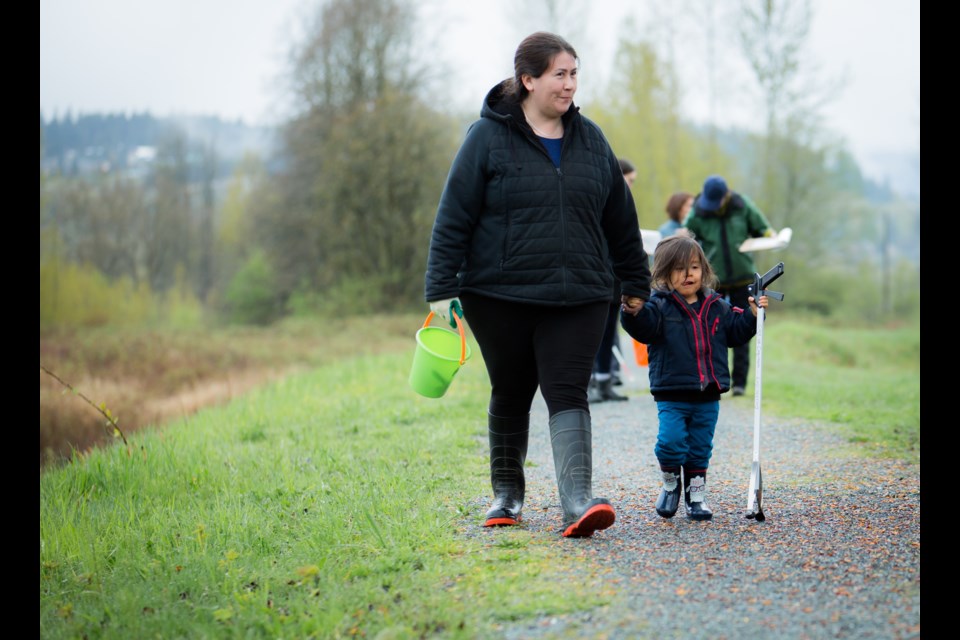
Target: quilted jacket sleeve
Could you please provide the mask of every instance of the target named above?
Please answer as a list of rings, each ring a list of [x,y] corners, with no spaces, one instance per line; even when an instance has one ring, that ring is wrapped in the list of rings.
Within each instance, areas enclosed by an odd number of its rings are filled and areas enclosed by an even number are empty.
[[[427,301],[456,297],[460,294],[457,274],[463,262],[472,233],[483,207],[483,198],[487,173],[488,149],[488,136],[484,134],[485,123],[479,120],[470,129],[452,164],[440,201],[431,236],[425,279],[425,297]]]

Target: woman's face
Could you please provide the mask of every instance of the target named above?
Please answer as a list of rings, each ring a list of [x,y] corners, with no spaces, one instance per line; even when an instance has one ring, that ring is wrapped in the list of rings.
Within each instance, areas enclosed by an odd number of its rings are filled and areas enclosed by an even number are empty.
[[[526,74],[522,76],[523,83],[529,94],[527,101],[544,116],[550,118],[557,118],[563,115],[572,105],[574,95],[577,89],[577,67],[576,58],[564,51],[554,57],[550,66],[540,77],[534,78]]]
[[[679,220],[682,222],[686,217],[694,201],[694,199],[691,195],[684,203],[680,210],[679,215]]]

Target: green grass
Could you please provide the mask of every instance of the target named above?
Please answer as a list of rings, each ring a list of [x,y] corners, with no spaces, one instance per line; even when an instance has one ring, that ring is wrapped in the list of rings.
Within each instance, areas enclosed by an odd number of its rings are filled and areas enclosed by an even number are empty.
[[[120,421],[120,428],[128,434],[145,425],[167,421],[226,396],[234,397],[234,386],[266,381],[295,370],[312,369],[348,358],[388,352],[409,352],[412,332],[425,319],[423,315],[366,315],[362,318],[292,318],[268,327],[196,327],[182,330],[172,327],[99,327],[91,329],[41,332],[39,363],[98,404],[103,403]],[[101,415],[79,399],[64,393],[64,387],[51,376],[40,374],[40,465],[57,462],[74,448],[84,449],[111,439]],[[219,392],[203,394],[203,390],[220,388]]]
[[[918,325],[889,329],[839,328],[773,317],[764,326],[763,363],[763,413],[811,420],[823,428],[842,433],[863,455],[879,455],[919,462],[920,452],[920,331]]]
[[[472,638],[490,636],[498,623],[534,615],[568,612],[609,602],[598,578],[584,575],[584,582],[597,581],[597,588],[568,593],[554,587],[560,573],[577,569],[577,558],[562,559],[559,536],[517,530],[488,535],[480,526],[484,505],[477,504],[478,479],[487,474],[484,449],[487,376],[479,360],[468,362],[443,400],[422,399],[411,392],[406,381],[411,354],[366,357],[291,377],[223,407],[206,410],[178,423],[132,435],[130,451],[121,445],[93,451],[40,475],[40,633],[43,638],[240,637],[296,638],[319,637],[403,638],[433,636]]]
[[[557,532],[533,532],[520,528],[490,532],[480,527],[487,498],[481,480],[487,477],[485,422],[488,382],[477,348],[443,399],[420,398],[407,387],[414,331],[404,322],[402,349],[338,361],[286,378],[251,394],[168,425],[131,433],[129,449],[119,445],[75,456],[70,463],[46,469],[40,476],[40,635],[45,638],[345,638],[496,637],[500,623],[590,609],[611,602],[615,595]],[[919,329],[840,329],[773,316],[764,327],[764,414],[798,418],[845,434],[853,449],[919,461]],[[379,330],[366,324],[332,336],[362,343],[365,332]],[[565,592],[572,571],[584,588]],[[322,339],[309,348],[323,349]]]

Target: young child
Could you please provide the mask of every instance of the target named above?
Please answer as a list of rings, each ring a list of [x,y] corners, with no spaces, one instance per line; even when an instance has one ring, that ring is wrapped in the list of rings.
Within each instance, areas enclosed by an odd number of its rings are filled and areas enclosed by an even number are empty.
[[[679,506],[681,471],[687,516],[694,520],[710,520],[713,513],[706,504],[706,473],[712,453],[715,428],[718,420],[720,395],[731,388],[727,349],[748,343],[756,331],[757,304],[767,308],[767,297],[749,298],[751,314],[731,305],[710,287],[717,279],[698,242],[691,237],[674,235],[662,240],[656,247],[652,272],[652,294],[637,316],[621,312],[621,326],[637,341],[648,345],[650,389],[658,406],[659,430],[654,451],[662,470],[663,487],[656,504],[656,512],[665,519],[674,516]]]

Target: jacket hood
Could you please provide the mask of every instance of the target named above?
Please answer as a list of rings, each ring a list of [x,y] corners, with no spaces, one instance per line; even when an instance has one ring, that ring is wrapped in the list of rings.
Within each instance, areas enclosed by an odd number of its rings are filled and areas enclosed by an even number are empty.
[[[484,99],[481,109],[481,117],[490,119],[500,122],[509,126],[511,123],[533,134],[532,130],[527,123],[520,103],[505,94],[505,90],[509,80],[505,80],[492,87]],[[564,126],[568,127],[575,116],[579,111],[579,107],[572,103],[570,107],[562,117]]]
[[[505,91],[506,80],[499,83],[490,89],[484,99],[481,109],[480,116],[486,118],[505,123],[512,121],[523,122],[524,118],[520,105],[507,97]]]
[[[698,193],[695,198],[693,206],[695,210],[696,215],[703,218],[720,218],[725,217],[730,210],[737,209],[741,209],[745,207],[745,203],[742,197],[737,192],[731,192],[728,202],[715,211],[706,211],[701,209],[696,205],[701,201],[702,193]]]

